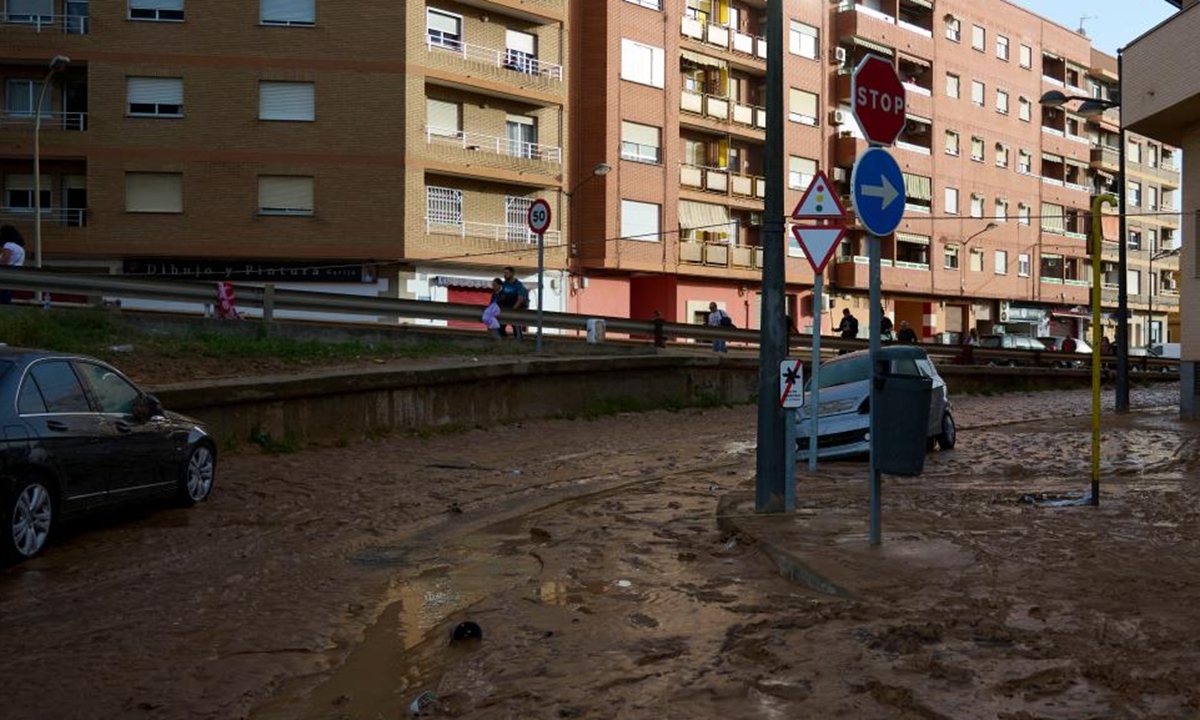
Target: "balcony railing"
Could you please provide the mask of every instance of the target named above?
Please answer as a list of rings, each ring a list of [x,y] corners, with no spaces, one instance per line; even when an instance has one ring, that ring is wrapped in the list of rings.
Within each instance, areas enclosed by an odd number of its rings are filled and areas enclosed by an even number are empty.
[[[539,237],[530,231],[525,224],[497,224],[466,221],[456,221],[451,219],[426,217],[426,234],[449,235],[465,238],[474,238],[500,242],[527,245],[536,245]],[[557,230],[547,230],[544,234],[544,246],[561,246],[561,232]]]
[[[685,37],[717,47],[760,59],[766,59],[767,49],[765,38],[744,33],[719,24],[707,24],[696,18],[688,17],[683,17],[681,21],[681,34]]]
[[[728,98],[684,89],[681,94],[680,109],[686,112],[725,121],[730,120],[730,107],[731,103]]]
[[[42,208],[41,214],[43,223],[53,223],[68,227],[82,227],[86,225],[87,210],[80,208]],[[12,207],[0,206],[0,220],[17,223],[27,222],[32,223],[34,216],[34,208],[22,207]]]
[[[485,152],[511,157],[549,162],[561,165],[561,148],[557,147],[470,132],[439,128],[427,128],[427,144],[431,146],[456,147],[466,150]]]
[[[537,76],[556,81],[562,81],[562,65],[545,62],[524,52],[505,48],[495,48],[475,45],[433,34],[427,34],[427,48],[431,51],[450,53],[471,61],[524,74]]]
[[[37,14],[6,12],[0,12],[0,25],[25,27],[36,32],[59,32],[71,34],[87,34],[89,30],[89,19],[87,15],[69,14]]]
[[[763,265],[763,250],[759,246],[737,245],[726,242],[708,242],[692,240],[682,240],[679,245],[679,258],[681,263],[698,264],[714,267],[729,267],[747,269],[761,269]]]
[[[1043,81],[1051,85],[1058,87],[1065,87],[1065,82],[1056,78],[1047,75],[1043,75],[1042,78]]]
[[[60,129],[74,131],[87,130],[87,112],[41,112],[41,128],[46,129]],[[37,114],[32,112],[5,110],[0,112],[0,128],[18,126],[33,128]]]
[[[767,117],[765,108],[734,102],[733,107],[733,121],[736,123],[761,129],[765,129]]]
[[[931,155],[931,148],[901,141],[896,141],[895,145],[897,148],[924,155]]]
[[[764,198],[766,185],[763,177],[729,172],[723,169],[686,164],[680,166],[680,185],[686,189],[695,189],[713,193],[726,194],[750,198]]]

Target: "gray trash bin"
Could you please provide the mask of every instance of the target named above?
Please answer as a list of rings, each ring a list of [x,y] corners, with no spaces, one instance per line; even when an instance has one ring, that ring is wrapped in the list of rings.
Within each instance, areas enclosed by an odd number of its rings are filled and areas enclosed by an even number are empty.
[[[932,391],[932,380],[926,377],[892,374],[879,375],[876,396],[876,436],[872,441],[876,456],[876,467],[880,472],[894,475],[915,476],[922,472],[927,450],[928,428]]]

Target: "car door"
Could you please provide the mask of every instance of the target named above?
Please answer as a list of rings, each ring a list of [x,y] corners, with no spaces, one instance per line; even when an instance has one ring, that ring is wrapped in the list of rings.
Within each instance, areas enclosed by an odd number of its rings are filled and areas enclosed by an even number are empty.
[[[144,419],[135,416],[134,406],[144,393],[111,367],[88,361],[75,361],[75,367],[98,411],[100,422],[107,430],[110,451],[108,492],[111,499],[119,501],[126,497],[153,492],[171,481],[168,467],[173,454],[169,420],[161,416]]]
[[[27,369],[18,392],[18,413],[29,429],[31,446],[29,457],[30,462],[50,468],[61,480],[65,509],[77,509],[103,502],[107,487],[106,454],[110,430],[104,426],[90,405],[82,384],[68,359],[52,359],[38,360]]]

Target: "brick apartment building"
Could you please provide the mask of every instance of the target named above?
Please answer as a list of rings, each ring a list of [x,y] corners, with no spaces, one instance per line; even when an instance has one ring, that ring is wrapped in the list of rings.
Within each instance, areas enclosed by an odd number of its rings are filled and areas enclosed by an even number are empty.
[[[693,322],[716,300],[744,327],[758,326],[765,113],[765,0],[428,0],[421,4],[335,1],[127,0],[89,5],[82,0],[0,0],[0,177],[4,191],[0,217],[32,235],[32,126],[43,81],[51,81],[41,120],[43,247],[47,267],[192,276],[209,269],[282,267],[301,286],[441,301],[483,302],[488,280],[509,264],[529,279],[536,262],[536,238],[525,228],[525,212],[533,198],[547,197],[556,217],[546,237],[547,309]],[[1091,193],[1115,174],[1116,117],[1087,118],[1037,104],[1045,89],[1105,97],[1116,81],[1115,60],[1092,50],[1087,38],[1001,0],[867,0],[861,3],[788,0],[785,5],[786,206],[794,205],[818,168],[843,185],[864,142],[848,111],[850,71],[867,51],[894,59],[908,89],[910,116],[894,152],[905,171],[910,205],[901,229],[884,243],[883,293],[889,314],[922,328],[927,339],[952,340],[968,326],[1054,334],[1078,333],[1092,275],[1084,234]],[[1179,184],[1172,148],[1135,138],[1129,145],[1130,275],[1133,344],[1162,335],[1178,316],[1173,245],[1180,223],[1170,213]],[[867,278],[862,237],[853,231],[829,271],[825,327],[845,306],[866,313]],[[802,329],[812,322],[811,270],[788,233],[788,309]],[[1104,254],[1105,307],[1115,306],[1116,236]],[[71,63],[49,76],[47,62],[59,54]],[[252,270],[246,280],[281,279]]]

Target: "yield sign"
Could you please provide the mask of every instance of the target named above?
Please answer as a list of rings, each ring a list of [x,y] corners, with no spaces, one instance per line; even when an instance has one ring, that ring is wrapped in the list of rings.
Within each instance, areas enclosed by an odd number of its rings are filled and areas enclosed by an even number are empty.
[[[827,227],[793,226],[793,233],[806,255],[816,274],[821,275],[845,233],[845,227]]]
[[[839,196],[834,190],[824,171],[818,171],[799,202],[793,211],[792,218],[797,219],[840,219],[844,217],[846,212]]]

